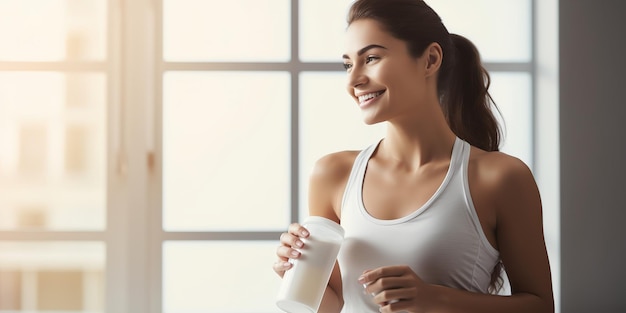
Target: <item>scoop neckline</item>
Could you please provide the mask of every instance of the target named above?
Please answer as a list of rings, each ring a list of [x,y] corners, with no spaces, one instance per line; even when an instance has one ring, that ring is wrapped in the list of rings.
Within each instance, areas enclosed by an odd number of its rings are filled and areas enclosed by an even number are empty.
[[[437,189],[425,203],[410,213],[402,217],[394,219],[380,219],[373,216],[366,209],[363,198],[363,188],[365,176],[370,158],[377,149],[382,139],[372,147],[360,171],[361,177],[358,181],[357,189],[358,195],[358,200],[359,209],[366,219],[374,223],[382,225],[392,225],[402,223],[412,219],[416,217],[429,208],[445,189],[449,183],[454,173],[454,169],[460,157],[463,142],[460,138],[456,137],[451,154],[450,164],[449,165],[445,177]]]

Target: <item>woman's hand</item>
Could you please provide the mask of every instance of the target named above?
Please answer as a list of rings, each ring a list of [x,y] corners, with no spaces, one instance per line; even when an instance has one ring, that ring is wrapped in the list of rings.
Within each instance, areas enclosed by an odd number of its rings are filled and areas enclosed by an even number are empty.
[[[435,291],[432,285],[424,283],[410,267],[406,266],[388,266],[366,271],[362,274],[358,281],[364,285],[366,293],[374,295],[373,301],[380,306],[380,312],[407,312],[416,313],[427,312],[432,305],[435,298]]]
[[[280,244],[276,251],[279,260],[273,264],[273,269],[280,277],[284,276],[285,271],[291,268],[292,264],[288,259],[298,259],[302,254],[297,250],[302,248],[304,244],[301,238],[306,238],[309,236],[309,232],[304,227],[297,223],[292,223],[288,228],[287,232],[281,234],[280,239]]]

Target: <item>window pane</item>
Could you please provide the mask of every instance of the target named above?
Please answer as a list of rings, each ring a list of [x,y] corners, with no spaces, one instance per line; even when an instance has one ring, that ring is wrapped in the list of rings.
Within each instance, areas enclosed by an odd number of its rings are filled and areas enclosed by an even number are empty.
[[[98,242],[69,243],[65,242],[0,242],[0,312],[29,312],[33,313],[42,312],[104,312],[105,264],[105,245]]]
[[[529,73],[491,73],[492,83],[489,90],[494,100],[501,112],[504,119],[504,123],[505,137],[500,151],[510,154],[519,158],[532,168],[532,156],[533,152],[532,147],[532,104],[531,100],[532,96],[531,77]]]
[[[308,191],[308,179],[314,164],[319,158],[329,153],[345,150],[360,150],[376,142],[385,135],[385,124],[367,125],[362,121],[359,107],[348,94],[345,87],[347,75],[343,72],[305,72],[300,75],[301,90],[300,97],[300,150],[301,154],[300,173],[300,213],[303,218],[308,215],[307,195]]]
[[[466,1],[462,0],[440,0],[427,2],[442,18],[449,31],[466,36],[478,46],[484,60],[489,62],[508,61],[529,61],[531,54],[531,0],[513,0],[509,1],[487,0]],[[330,0],[306,1],[300,0],[300,33],[301,37],[300,58],[304,61],[338,61],[342,52],[346,12],[348,6],[351,1],[334,1]],[[471,12],[472,17],[468,18],[467,12]]]
[[[286,73],[256,72],[196,72],[192,73],[170,72],[164,76],[163,127],[163,214],[164,228],[168,230],[245,229],[281,229],[288,224],[290,171],[290,76]]]
[[[106,113],[105,76],[101,74],[67,74],[51,72],[0,72],[0,188],[3,192],[0,198],[0,229],[93,230],[101,230],[105,228],[106,171]]]
[[[278,241],[218,241],[214,242],[165,242],[163,248],[163,313],[199,312],[218,313],[278,312],[275,301],[281,280],[271,269],[272,264],[276,261],[275,252]]]
[[[346,27],[346,17],[348,6],[351,1],[345,0],[300,0],[299,4],[300,34],[300,60],[311,62],[322,61],[341,62],[341,56],[345,47],[344,38]]]
[[[107,0],[0,0],[0,42],[3,46],[0,50],[0,61],[50,61],[73,60],[104,60],[106,56],[106,39]]]
[[[290,0],[163,0],[163,45],[164,60],[169,61],[286,61],[290,59]]]
[[[509,0],[505,1],[497,0],[439,0],[435,1],[428,1],[429,5],[439,14],[450,33],[457,33],[470,39],[478,48],[484,61],[491,62],[501,62],[514,61],[525,62],[531,60],[531,13],[531,0]]]

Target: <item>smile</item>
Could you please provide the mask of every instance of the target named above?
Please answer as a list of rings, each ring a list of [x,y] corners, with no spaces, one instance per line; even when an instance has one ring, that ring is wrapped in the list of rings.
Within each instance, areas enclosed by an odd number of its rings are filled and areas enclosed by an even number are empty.
[[[377,91],[379,92],[375,92],[362,95],[358,97],[359,102],[362,103],[369,100],[377,97],[384,93],[384,91]]]

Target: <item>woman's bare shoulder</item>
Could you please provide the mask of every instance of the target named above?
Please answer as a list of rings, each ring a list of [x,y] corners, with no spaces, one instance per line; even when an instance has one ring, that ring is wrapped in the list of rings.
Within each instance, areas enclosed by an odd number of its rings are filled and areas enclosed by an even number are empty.
[[[501,152],[489,152],[476,148],[472,148],[470,159],[469,173],[470,177],[470,184],[475,184],[474,189],[489,199],[491,203],[501,207],[510,207],[512,201],[521,197],[525,197],[526,201],[538,200],[538,192],[536,182],[533,173],[527,164],[520,159],[511,155]]]
[[[474,170],[485,183],[492,182],[497,185],[514,180],[525,180],[533,177],[532,173],[527,164],[517,157],[498,151],[485,151],[475,147],[472,147],[470,158],[470,167],[474,167]]]
[[[312,179],[315,178],[320,179],[326,182],[341,181],[347,178],[350,173],[355,160],[360,151],[352,150],[345,150],[347,151],[334,152],[326,155],[318,159],[315,164],[311,173]]]
[[[311,215],[324,216],[339,222],[341,207],[341,200],[343,196],[343,192],[347,183],[354,162],[359,152],[360,151],[343,151],[326,155],[317,160],[310,175],[308,199],[309,203],[309,212]]]

